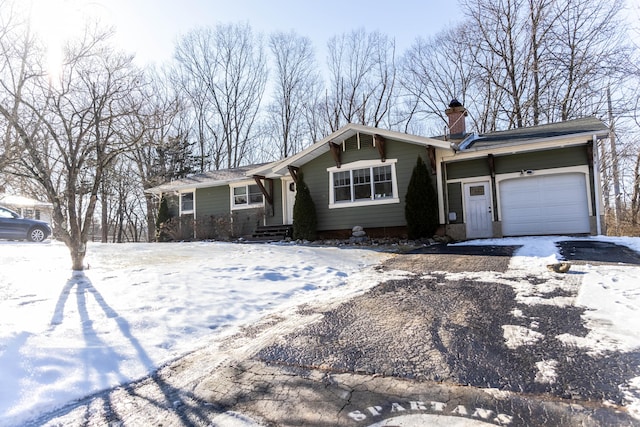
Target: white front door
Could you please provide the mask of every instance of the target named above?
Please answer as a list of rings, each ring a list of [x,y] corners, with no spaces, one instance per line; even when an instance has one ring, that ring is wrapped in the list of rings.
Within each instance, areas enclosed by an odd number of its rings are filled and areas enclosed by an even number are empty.
[[[293,224],[293,210],[295,202],[296,192],[296,185],[291,177],[286,177],[282,179],[283,190],[283,216],[284,216],[283,220],[285,225],[289,225]]]
[[[474,183],[469,183],[464,185],[465,202],[465,212],[466,234],[466,238],[485,238],[492,237],[493,233],[492,222],[491,199],[490,187],[488,182],[478,182]]]

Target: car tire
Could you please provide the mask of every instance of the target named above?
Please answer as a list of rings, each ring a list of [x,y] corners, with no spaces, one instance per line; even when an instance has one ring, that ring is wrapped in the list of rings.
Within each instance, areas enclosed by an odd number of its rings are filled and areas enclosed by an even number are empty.
[[[47,236],[46,232],[43,228],[39,227],[34,227],[29,231],[28,236],[28,240],[32,241],[33,242],[41,242],[45,240]]]

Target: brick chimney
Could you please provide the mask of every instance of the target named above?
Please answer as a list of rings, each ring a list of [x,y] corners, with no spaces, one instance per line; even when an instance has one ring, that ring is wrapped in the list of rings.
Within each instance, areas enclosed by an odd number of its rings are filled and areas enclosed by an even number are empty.
[[[467,112],[465,108],[458,100],[454,98],[451,101],[448,107],[445,111],[448,117],[448,121],[449,133],[452,138],[462,138],[466,134],[466,130],[465,117],[467,116]]]

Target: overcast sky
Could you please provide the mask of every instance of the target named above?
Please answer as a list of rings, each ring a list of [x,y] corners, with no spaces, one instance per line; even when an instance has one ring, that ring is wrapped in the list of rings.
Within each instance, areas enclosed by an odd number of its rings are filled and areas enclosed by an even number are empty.
[[[171,59],[175,39],[194,28],[222,23],[248,22],[256,32],[269,33],[275,31],[295,31],[312,39],[320,62],[324,62],[326,42],[333,36],[356,29],[363,28],[369,31],[378,30],[396,39],[399,54],[419,36],[428,37],[462,19],[455,0],[444,1],[426,0],[397,0],[385,2],[373,0],[327,0],[319,1],[297,0],[31,0],[35,3],[34,12],[37,16],[36,25],[46,32],[55,33],[70,31],[87,15],[96,16],[106,23],[115,26],[117,31],[117,41],[125,50],[136,53],[140,65],[150,62],[159,63]]]

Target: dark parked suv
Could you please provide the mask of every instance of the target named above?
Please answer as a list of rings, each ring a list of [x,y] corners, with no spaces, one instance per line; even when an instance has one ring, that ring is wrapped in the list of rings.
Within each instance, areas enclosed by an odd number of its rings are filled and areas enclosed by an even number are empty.
[[[0,206],[0,239],[27,240],[35,242],[41,242],[48,238],[51,234],[51,228],[46,222],[32,219],[24,218],[15,212]]]

